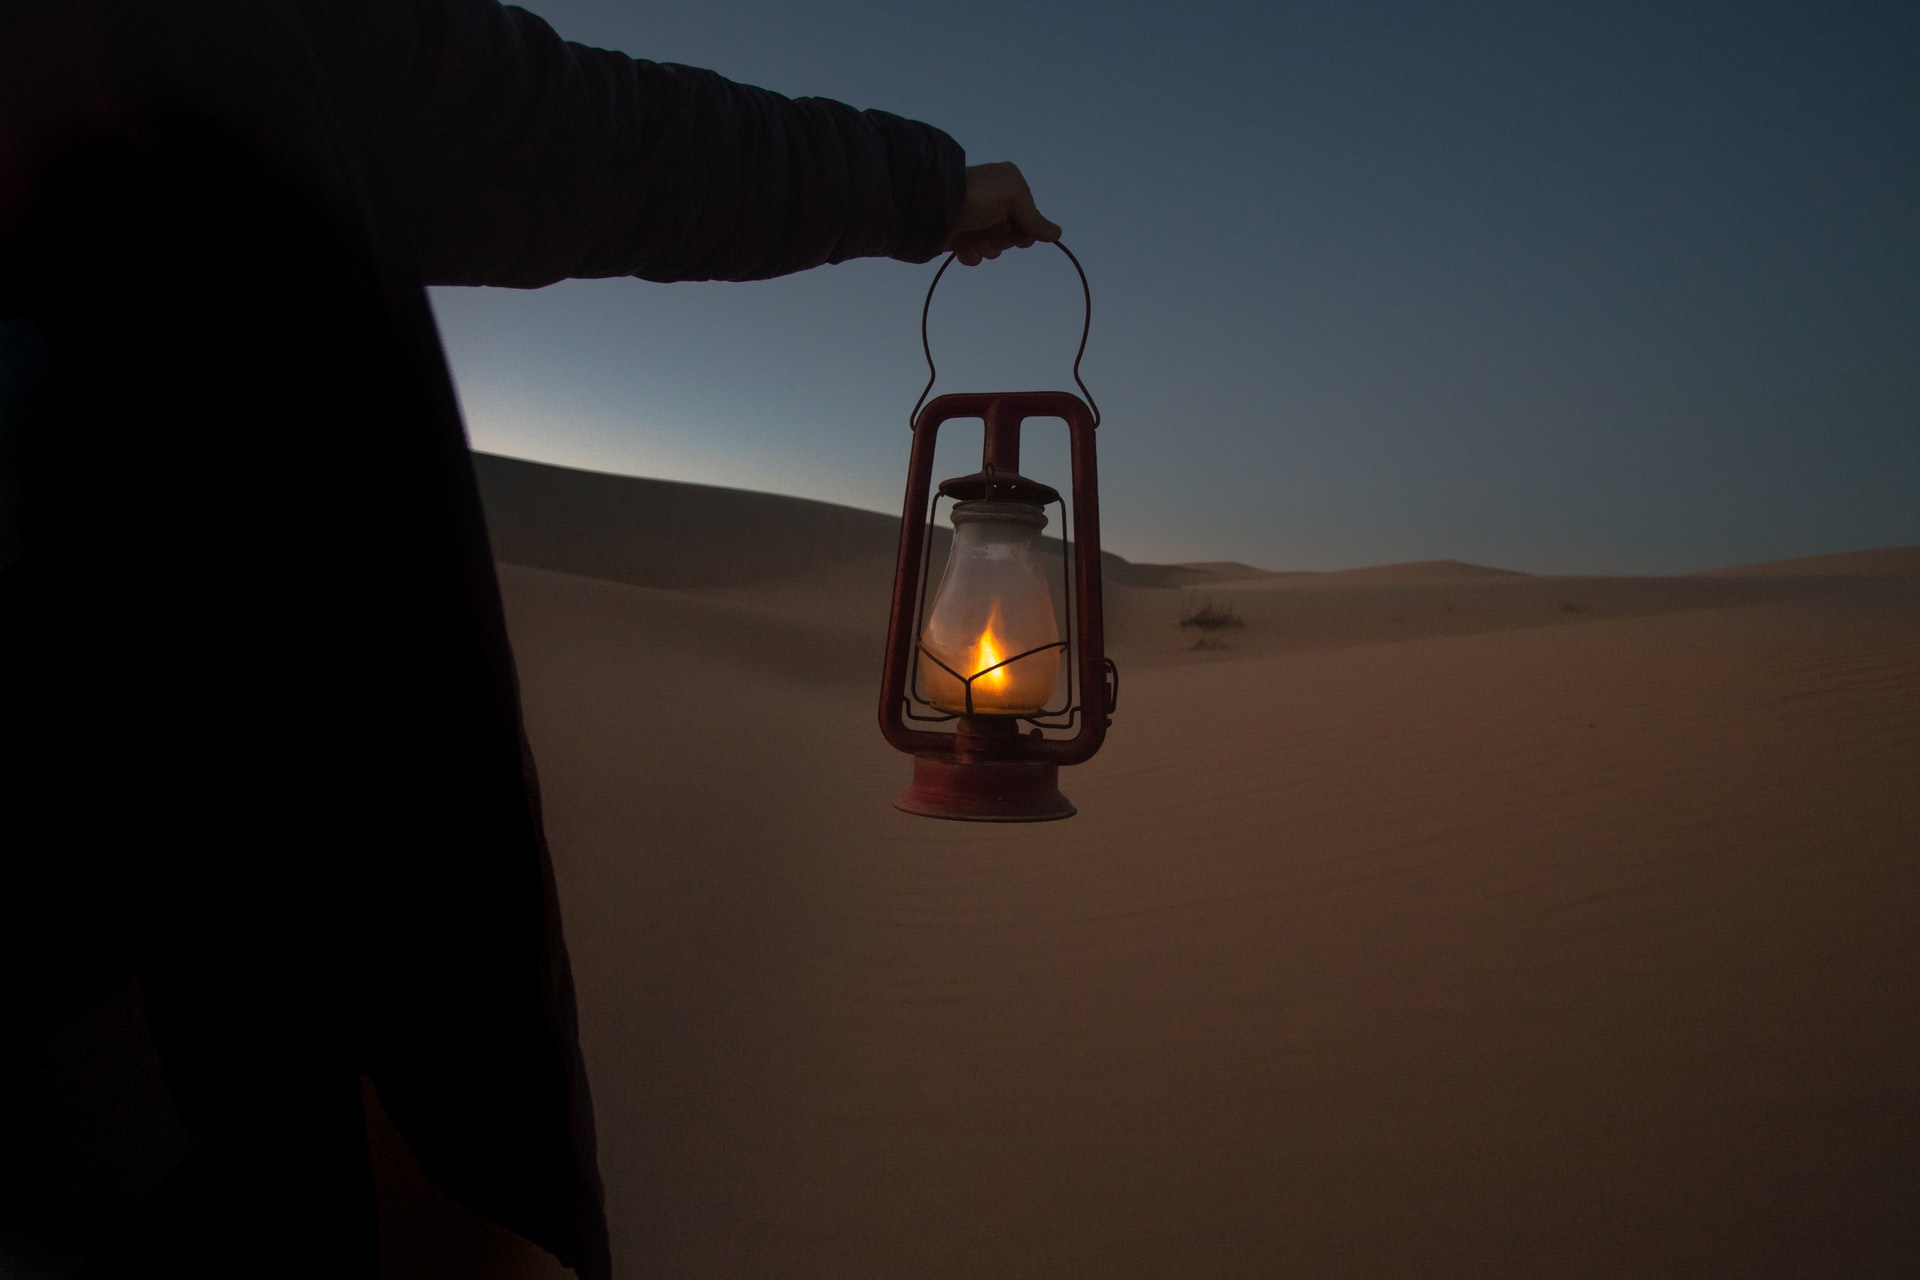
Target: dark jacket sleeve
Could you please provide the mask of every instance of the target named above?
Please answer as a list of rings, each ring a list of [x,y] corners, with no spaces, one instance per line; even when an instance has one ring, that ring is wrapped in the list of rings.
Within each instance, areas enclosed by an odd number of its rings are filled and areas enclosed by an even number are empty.
[[[767,278],[864,255],[925,261],[939,253],[963,197],[965,156],[951,137],[924,124],[823,99],[790,99],[698,69],[646,61],[563,41],[538,16],[488,0],[316,0],[313,27],[367,154],[391,193],[429,283],[539,286],[564,278],[633,275],[656,281]]]

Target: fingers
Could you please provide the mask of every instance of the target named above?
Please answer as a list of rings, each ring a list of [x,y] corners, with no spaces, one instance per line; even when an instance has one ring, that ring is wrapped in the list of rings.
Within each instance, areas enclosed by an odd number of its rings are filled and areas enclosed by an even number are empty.
[[[990,229],[955,238],[949,245],[963,265],[973,266],[984,260],[997,259],[1005,249],[1030,247],[1035,241],[1029,237],[1014,238],[995,234]]]
[[[1010,220],[995,225],[955,234],[950,238],[948,247],[956,253],[964,265],[976,265],[980,260],[997,258],[1003,251],[1015,248],[1027,248],[1042,240],[1057,240],[1060,228],[1041,220],[1044,225],[1038,233]]]
[[[1021,237],[1020,247],[1029,247],[1036,241],[1057,241],[1062,233],[1061,228],[1041,214],[1027,189],[1025,181],[1021,178],[1020,191],[1024,198],[1017,202],[1012,211],[1012,223]]]
[[[999,162],[968,167],[963,205],[947,244],[964,266],[973,266],[1010,248],[1027,248],[1039,241],[1059,240],[1062,229],[1039,212],[1024,176],[1013,163]]]

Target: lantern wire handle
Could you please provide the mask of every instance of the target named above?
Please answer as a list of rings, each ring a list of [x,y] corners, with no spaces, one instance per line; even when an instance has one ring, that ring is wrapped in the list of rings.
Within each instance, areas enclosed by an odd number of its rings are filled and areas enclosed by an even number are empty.
[[[1097,405],[1080,376],[1080,366],[1090,331],[1091,305],[1090,287],[1084,269],[1075,255],[1062,242],[1054,241],[1055,246],[1067,256],[1080,278],[1085,306],[1082,335],[1073,365],[1073,377],[1091,411],[1094,427],[1099,426],[1100,414]],[[910,424],[915,421],[935,383],[937,375],[928,337],[928,321],[933,293],[946,271],[954,262],[957,254],[950,253],[934,276],[923,304],[921,327],[923,348],[929,369],[929,379],[910,415]]]

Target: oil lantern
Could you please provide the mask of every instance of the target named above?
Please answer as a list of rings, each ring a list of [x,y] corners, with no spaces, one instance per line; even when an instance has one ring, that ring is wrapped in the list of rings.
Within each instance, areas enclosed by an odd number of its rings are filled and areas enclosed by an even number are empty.
[[[1087,319],[1072,371],[1081,396],[1062,391],[945,394],[926,402],[936,377],[926,324],[934,289],[954,259],[950,256],[933,278],[921,319],[930,377],[911,418],[912,444],[878,717],[888,743],[914,757],[912,784],[894,801],[897,808],[918,815],[975,821],[1022,822],[1067,818],[1076,811],[1058,788],[1058,769],[1088,760],[1100,747],[1117,700],[1117,668],[1104,654],[1095,441],[1098,413],[1078,371],[1090,324],[1090,290],[1078,259],[1059,244],[1081,279]],[[1020,474],[1020,445],[1024,425],[1034,419],[1061,420],[1068,431],[1071,511],[1057,490]],[[932,484],[938,430],[954,420],[984,423],[980,471]],[[931,592],[933,537],[943,498],[954,530],[947,562]]]

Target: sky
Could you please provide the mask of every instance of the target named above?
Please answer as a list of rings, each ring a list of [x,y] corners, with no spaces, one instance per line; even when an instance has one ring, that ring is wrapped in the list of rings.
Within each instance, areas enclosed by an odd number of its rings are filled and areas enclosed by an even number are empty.
[[[1135,562],[1241,561],[1272,569],[1328,569],[1444,557],[1537,573],[1662,574],[1920,541],[1920,5],[1843,0],[1214,3],[1210,0],[933,4],[912,0],[529,0],[568,39],[718,72],[789,95],[830,97],[935,123],[961,141],[971,161],[1015,160],[1089,274],[1094,314],[1082,375],[1098,404],[1103,544]],[[868,259],[753,285],[569,281],[543,290],[435,289],[432,297],[476,448],[572,466],[782,493],[899,512],[912,407],[926,379],[919,311],[936,267]],[[931,336],[944,392],[1069,388],[1083,300],[1065,256],[1042,246],[946,276],[934,298]],[[1036,435],[1036,468],[1059,453]]]

